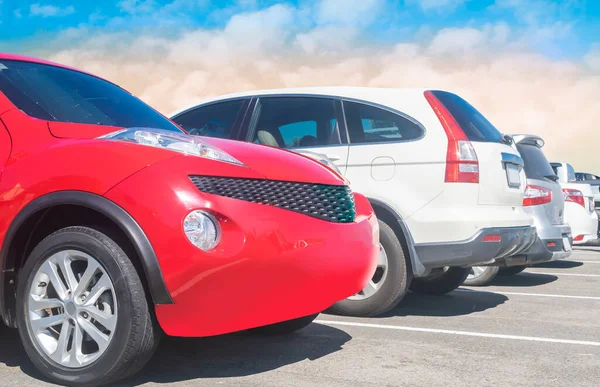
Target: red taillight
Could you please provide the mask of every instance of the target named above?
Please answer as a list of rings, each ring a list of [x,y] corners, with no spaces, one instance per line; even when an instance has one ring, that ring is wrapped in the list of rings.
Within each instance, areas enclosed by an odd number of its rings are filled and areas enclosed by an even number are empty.
[[[452,115],[431,91],[424,91],[425,98],[433,109],[444,129],[448,139],[448,143],[446,161],[445,182],[479,183],[479,165],[477,156],[475,150],[463,131]]]
[[[546,204],[551,202],[552,198],[552,191],[543,187],[532,185],[527,185],[523,202],[523,206],[530,206]]]
[[[582,241],[584,239],[584,235],[579,235],[575,237],[572,239],[575,241]]]
[[[578,190],[572,189],[568,189],[564,188],[563,192],[565,196],[565,201],[568,202],[573,202],[578,204],[585,208],[585,199],[582,192]]]
[[[556,245],[556,243],[554,242],[548,242],[547,245],[549,247],[555,247]]]
[[[487,235],[482,238],[482,242],[500,242],[501,240],[501,236],[499,235]]]

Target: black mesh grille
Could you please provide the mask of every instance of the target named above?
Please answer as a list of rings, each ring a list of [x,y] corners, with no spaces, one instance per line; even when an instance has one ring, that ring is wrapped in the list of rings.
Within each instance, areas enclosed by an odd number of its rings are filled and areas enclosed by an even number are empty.
[[[204,176],[190,176],[191,181],[200,191],[208,193],[265,205],[269,205],[301,213],[321,219],[333,222],[346,223],[354,221],[356,212],[353,194],[349,187],[343,186],[255,179],[235,178]]]

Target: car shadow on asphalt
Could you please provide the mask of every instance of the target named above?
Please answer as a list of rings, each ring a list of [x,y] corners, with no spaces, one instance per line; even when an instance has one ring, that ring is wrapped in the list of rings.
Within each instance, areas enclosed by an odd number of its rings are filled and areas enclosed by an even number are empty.
[[[247,376],[261,373],[306,360],[315,360],[341,350],[344,344],[353,338],[348,333],[333,327],[313,323],[307,327],[290,335],[278,336],[261,336],[242,333],[205,338],[184,338],[164,337],[154,356],[147,366],[135,376],[112,386],[135,386],[147,383],[166,383],[186,381],[196,379]],[[0,328],[0,362],[10,367],[19,367],[24,373],[38,380],[44,380],[29,360],[20,342],[17,330]]]
[[[139,385],[150,382],[159,383],[168,383],[194,379],[248,376],[261,373],[306,360],[315,360],[341,350],[343,345],[353,337],[337,328],[314,323],[307,327],[290,335],[278,336],[261,336],[244,333],[205,338],[178,338],[168,337],[164,338],[154,357],[144,370],[121,386]]]
[[[583,263],[582,262],[567,260],[558,260],[556,261],[542,263],[534,265],[534,267],[539,268],[551,268],[562,269],[573,268],[578,267],[583,265]]]
[[[554,275],[529,272],[524,271],[518,274],[509,276],[498,276],[489,284],[492,286],[521,287],[531,287],[538,286],[550,283],[555,281],[559,278]],[[484,290],[485,286],[480,289]]]
[[[439,296],[422,295],[414,293],[408,293],[397,307],[391,311],[376,317],[409,316],[433,316],[437,317],[448,316],[461,316],[484,311],[498,306],[507,301],[508,297],[500,294],[485,292],[480,292],[461,289],[448,294]]]

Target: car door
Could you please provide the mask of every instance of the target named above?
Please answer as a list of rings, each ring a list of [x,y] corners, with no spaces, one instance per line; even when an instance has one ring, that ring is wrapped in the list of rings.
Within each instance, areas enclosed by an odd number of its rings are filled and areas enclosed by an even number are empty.
[[[325,155],[343,174],[346,167],[348,152],[348,147],[341,109],[339,101],[334,98],[315,96],[266,96],[257,98],[251,118],[248,123],[246,141],[286,149],[302,153],[304,151]]]
[[[213,102],[195,107],[171,117],[172,120],[191,134],[194,135],[223,138],[226,139],[239,139],[240,125],[249,102],[249,98],[242,98],[225,101],[221,101]]]
[[[390,202],[389,197],[397,198],[395,208],[402,217],[407,217],[416,211],[441,193],[443,189],[443,179],[439,178],[444,172],[445,144],[435,139],[432,135],[425,136],[425,130],[421,124],[400,112],[365,102],[342,100],[349,136],[349,151],[348,164],[345,177],[351,182],[353,189],[364,194],[370,198]]]

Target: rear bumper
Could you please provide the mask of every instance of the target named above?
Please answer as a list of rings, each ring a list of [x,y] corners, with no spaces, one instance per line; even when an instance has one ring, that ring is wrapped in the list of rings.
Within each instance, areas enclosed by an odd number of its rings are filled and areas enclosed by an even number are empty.
[[[579,240],[574,240],[573,244],[576,245],[581,245],[598,240],[599,238],[600,240],[600,234],[591,234],[585,235],[579,234]]]
[[[566,202],[565,205],[565,222],[570,224],[575,245],[587,243],[589,241],[598,239],[598,230],[599,224],[597,212],[590,212],[578,204]]]
[[[536,238],[536,242],[527,250],[519,254],[498,260],[498,263],[503,266],[511,266],[530,265],[553,261],[568,258],[572,253],[573,237],[569,234],[565,234],[562,238],[544,239]]]
[[[502,258],[518,254],[528,249],[535,243],[537,236],[535,227],[528,226],[524,227],[486,228],[481,230],[468,240],[457,242],[416,244],[415,249],[421,262],[427,269],[431,269],[449,266],[460,266],[464,267],[490,263]],[[484,241],[484,237],[493,237],[495,241]]]

